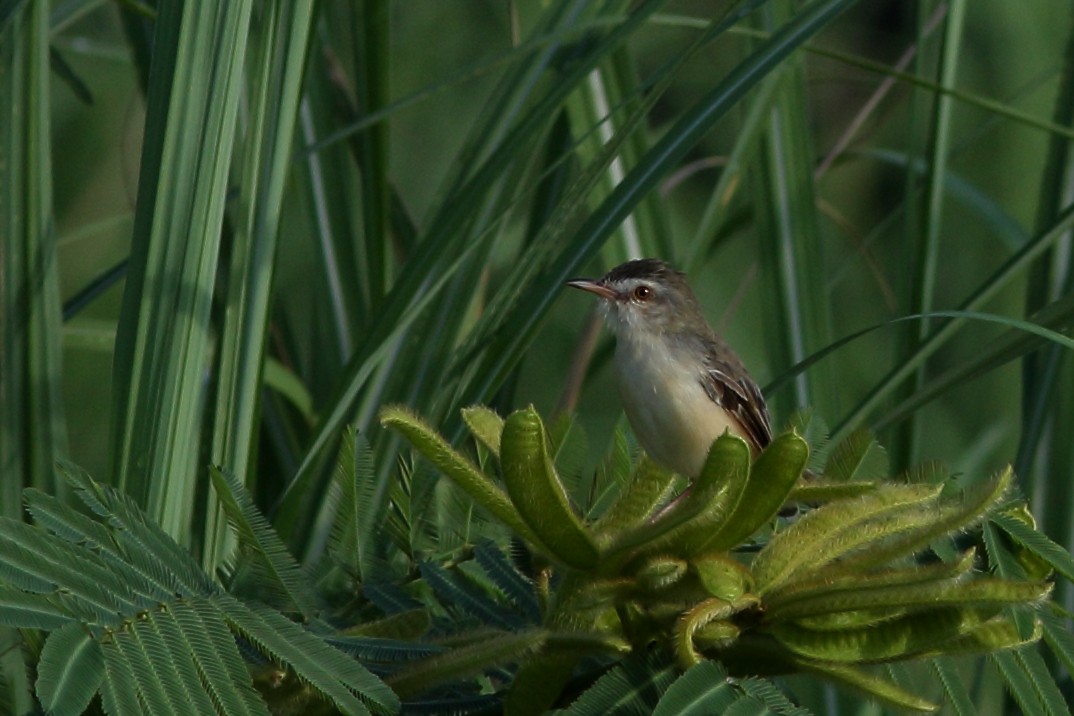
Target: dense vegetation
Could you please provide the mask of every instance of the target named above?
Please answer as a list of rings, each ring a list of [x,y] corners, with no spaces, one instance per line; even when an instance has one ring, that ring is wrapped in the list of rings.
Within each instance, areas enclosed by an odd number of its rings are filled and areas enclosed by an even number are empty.
[[[0,620],[5,625],[0,706],[21,715],[41,704],[57,713],[227,709],[382,711],[496,711],[513,683],[532,684],[550,650],[575,650],[580,660],[552,697],[577,713],[693,707],[856,714],[875,708],[849,686],[910,706],[906,695],[941,702],[953,713],[1067,713],[1074,658],[1069,616],[1074,603],[1074,412],[1071,145],[1074,133],[1074,18],[1068,8],[988,0],[737,0],[343,3],[11,0],[0,5]],[[956,582],[942,616],[890,600],[835,615],[797,614],[772,583],[724,573],[787,548],[771,535],[773,509],[747,518],[734,506],[757,468],[713,468],[712,490],[679,512],[677,530],[716,514],[735,515],[752,529],[714,550],[635,554],[590,580],[575,550],[605,556],[672,533],[627,520],[607,526],[646,468],[623,425],[608,369],[610,344],[583,296],[563,294],[562,282],[640,255],[663,256],[688,272],[711,318],[763,383],[778,424],[795,426],[811,446],[811,467],[841,476],[830,493],[805,495],[816,510],[783,533],[820,541],[818,522],[902,524],[916,539],[863,531],[886,545],[869,568]],[[856,651],[856,663],[922,658],[833,675],[831,650],[756,680],[732,647],[732,628],[801,647],[800,619],[841,620],[843,631],[904,628],[903,652]],[[568,549],[533,526],[514,493],[490,506],[421,447],[435,437],[493,483],[530,464],[568,524]],[[685,604],[732,602],[732,615],[709,610],[676,647],[654,636],[675,628],[645,590],[686,590]],[[504,462],[488,425],[540,416],[542,449]],[[550,595],[571,595],[571,581],[598,606],[592,629],[564,629]],[[927,527],[860,513],[884,495],[936,518]],[[996,652],[936,657],[917,619],[947,620],[950,652]],[[742,594],[795,616],[782,628]]]

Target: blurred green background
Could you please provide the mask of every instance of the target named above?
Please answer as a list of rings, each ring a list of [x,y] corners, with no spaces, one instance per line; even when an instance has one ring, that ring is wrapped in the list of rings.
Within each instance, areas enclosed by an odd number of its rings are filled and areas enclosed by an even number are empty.
[[[1012,463],[1040,528],[1068,551],[1074,542],[1074,371],[1069,356],[1073,303],[1074,9],[1053,0],[580,1],[383,0],[207,3],[14,0],[0,3],[0,161],[3,274],[0,292],[3,513],[19,518],[24,485],[62,493],[52,460],[67,455],[98,479],[120,486],[210,571],[227,561],[234,546],[216,506],[206,467],[213,463],[240,477],[302,564],[317,564],[339,505],[330,480],[336,444],[351,423],[372,443],[377,504],[406,505],[404,530],[381,535],[378,548],[401,561],[454,557],[478,518],[375,423],[382,404],[403,403],[458,440],[458,408],[479,401],[504,413],[532,402],[546,417],[567,405],[588,435],[589,463],[603,453],[621,414],[608,364],[612,342],[597,326],[591,298],[561,287],[571,275],[597,275],[633,255],[657,255],[686,270],[711,320],[767,390],[777,423],[808,405],[840,439],[857,427],[876,428],[896,473],[922,461],[941,460],[970,484]],[[1073,646],[1027,669],[1032,683],[1054,679],[1069,692]],[[983,712],[1001,712],[1004,684],[977,671],[972,687]],[[1070,613],[1074,592],[1061,580],[1055,596]],[[56,322],[55,289],[67,306],[62,328]],[[3,672],[26,675],[13,651]],[[831,705],[831,692],[815,691],[812,703]]]
[[[63,16],[70,3],[55,3],[55,44],[93,96],[92,106],[78,100],[68,85],[56,82],[52,89],[57,223],[63,296],[70,297],[126,256],[132,226],[145,107],[114,3],[81,3],[83,12]],[[910,312],[900,288],[908,278],[919,196],[907,196],[906,159],[927,152],[933,93],[896,80],[833,163],[816,181],[818,237],[822,263],[806,288],[831,309],[831,335],[836,338]],[[391,99],[416,99],[388,112],[391,181],[416,224],[425,221],[464,138],[505,66],[515,30],[533,25],[542,4],[440,0],[391,3]],[[964,100],[951,106],[948,189],[942,207],[935,307],[955,308],[1034,229],[1049,133]],[[740,110],[723,119],[689,155],[683,175],[664,181],[657,194],[675,245],[669,259],[686,265],[710,318],[739,350],[762,385],[789,369],[766,351],[766,283],[749,176],[729,188],[726,217],[711,236],[693,234],[744,118]],[[1071,14],[1054,2],[977,0],[966,7],[954,89],[1045,121],[1050,117],[1056,97]],[[890,68],[915,42],[920,15],[934,14],[942,4],[894,1],[860,3],[812,40],[803,56],[806,126],[814,163],[827,156],[886,77],[861,65],[868,61]],[[963,471],[993,470],[1012,458],[1020,437],[1019,366],[1013,362],[945,392],[918,413],[925,433],[916,457],[949,460]],[[65,324],[64,384],[73,457],[98,476],[107,473],[111,348],[122,288],[120,282]],[[558,300],[523,362],[514,404],[532,402],[547,413],[558,403],[574,348],[592,307],[584,296],[565,294]],[[824,387],[814,406],[829,423],[835,424],[899,358],[897,324],[859,338],[812,368]],[[735,63],[753,40],[740,31],[711,44],[686,63],[650,113],[650,131],[655,135]],[[710,2],[672,2],[630,41],[639,76],[645,77],[689,41],[714,7]],[[314,268],[309,227],[287,221],[286,209],[276,290],[280,310],[296,324],[316,321],[303,294]],[[618,415],[617,397],[604,361],[597,363],[588,377],[577,410],[600,444]],[[938,371],[974,356],[1002,329],[971,324],[930,360],[930,370]],[[521,240],[522,221],[513,221],[497,239],[488,268],[494,283]],[[942,47],[942,25],[926,36],[910,70],[931,83]],[[986,307],[999,314],[1019,315],[1024,308],[1025,278],[1019,276]],[[599,274],[619,258],[620,247],[589,265],[588,274]],[[779,420],[797,405],[790,392],[779,393]]]

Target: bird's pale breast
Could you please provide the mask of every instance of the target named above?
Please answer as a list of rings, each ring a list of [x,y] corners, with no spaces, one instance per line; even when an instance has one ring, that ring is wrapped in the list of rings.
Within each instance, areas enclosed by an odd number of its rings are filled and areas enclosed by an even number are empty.
[[[628,419],[641,445],[655,461],[687,477],[696,477],[700,472],[712,442],[729,428],[736,434],[741,430],[727,413],[708,396],[701,384],[701,376],[690,360],[679,360],[656,341],[620,341],[617,346],[615,360],[621,396]]]

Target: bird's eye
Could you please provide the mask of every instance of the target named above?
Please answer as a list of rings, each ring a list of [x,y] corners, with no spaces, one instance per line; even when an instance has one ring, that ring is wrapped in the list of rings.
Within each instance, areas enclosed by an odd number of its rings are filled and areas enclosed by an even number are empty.
[[[645,302],[652,298],[653,294],[652,288],[646,285],[640,285],[635,288],[632,293],[634,300],[641,302]]]

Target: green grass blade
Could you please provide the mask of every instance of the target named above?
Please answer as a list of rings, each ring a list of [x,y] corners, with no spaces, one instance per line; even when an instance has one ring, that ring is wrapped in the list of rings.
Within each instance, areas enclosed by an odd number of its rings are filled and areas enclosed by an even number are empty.
[[[541,274],[518,296],[514,310],[508,311],[499,326],[488,332],[487,356],[474,372],[475,378],[464,388],[461,400],[471,402],[486,399],[500,384],[532,340],[538,325],[558,296],[562,283],[577,274],[587,260],[593,256],[632,210],[672,169],[716,123],[782,61],[805,41],[853,3],[849,0],[830,0],[812,4],[776,33],[680,117],[626,175],[602,204],[562,246]],[[732,14],[712,28],[714,33],[740,18],[739,14]],[[753,3],[744,3],[741,13],[753,9]]]
[[[0,460],[5,476],[0,494],[0,510],[7,516],[18,516],[21,488],[31,485],[50,490],[56,489],[53,462],[67,451],[64,417],[58,382],[61,376],[59,286],[52,195],[48,6],[40,3],[27,3],[13,11],[0,35],[0,424]]]
[[[389,123],[381,122],[368,128],[356,137],[358,169],[361,175],[363,232],[366,254],[364,262],[366,283],[370,305],[375,307],[382,299],[391,276],[389,256],[391,252],[390,209],[391,186],[389,182]],[[390,57],[389,46],[391,16],[387,0],[360,0],[351,12],[351,28],[355,41],[355,71],[357,102],[363,114],[381,110],[389,100]]]
[[[248,123],[237,158],[241,159],[239,205],[243,214],[235,223],[221,342],[213,433],[212,461],[244,482],[250,479],[251,460],[256,450],[260,400],[265,357],[267,327],[284,188],[292,164],[292,147],[313,18],[313,4],[270,3],[259,5],[253,28],[248,81],[254,90],[254,100],[248,110]],[[226,527],[213,506],[209,507],[205,530],[208,543],[202,564],[211,572],[224,558],[227,550]]]
[[[964,324],[965,318],[953,318],[934,330],[909,357],[887,373],[833,430],[832,441],[841,440],[878,408],[902,382],[909,378],[925,360],[950,341],[955,332]],[[960,307],[960,311],[974,313],[994,297],[1040,255],[1059,241],[1074,224],[1074,208],[1068,208],[1059,216],[1054,224],[1036,235],[1021,249],[1013,255],[988,277],[978,283],[976,288]]]
[[[791,56],[766,80],[777,85],[768,116],[760,153],[760,190],[755,204],[761,239],[759,244],[760,260],[771,289],[765,293],[773,299],[765,313],[770,317],[765,324],[775,365],[792,365],[799,362],[811,351],[831,342],[830,305],[818,283],[824,275],[813,174],[814,153],[806,116],[805,77],[799,56]],[[794,402],[793,409],[815,404],[822,414],[829,414],[833,407],[826,402],[834,393],[831,380],[822,377],[830,368],[824,367],[808,376],[800,375],[794,382]],[[771,4],[760,20],[770,32],[774,24],[794,17],[794,3],[783,1]]]
[[[161,60],[150,77],[146,148],[143,154],[134,244],[117,340],[115,364],[117,484],[130,493],[172,537],[189,541],[199,472],[198,454],[205,401],[203,378],[209,364],[211,302],[216,275],[225,199],[240,95],[239,86],[253,2],[240,0],[225,5],[165,3],[158,15],[156,38]]]

